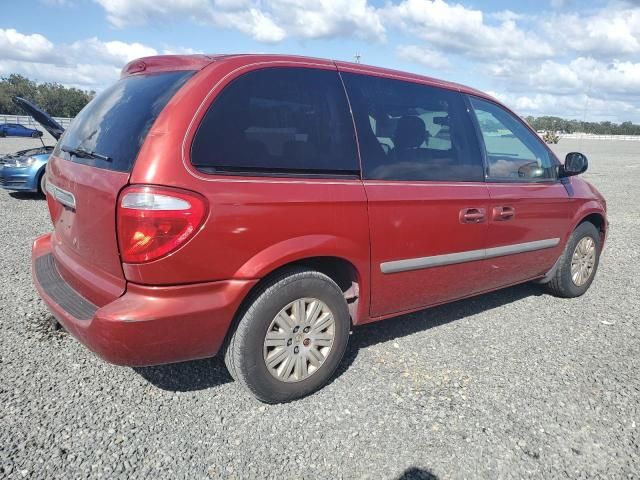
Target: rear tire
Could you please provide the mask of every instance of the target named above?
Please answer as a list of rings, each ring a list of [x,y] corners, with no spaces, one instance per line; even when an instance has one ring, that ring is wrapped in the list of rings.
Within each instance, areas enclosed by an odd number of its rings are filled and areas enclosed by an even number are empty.
[[[570,238],[559,262],[558,267],[553,277],[546,287],[553,295],[564,298],[573,298],[583,295],[589,288],[595,277],[599,263],[601,247],[601,238],[599,230],[591,222],[584,222],[575,229]]]
[[[230,337],[224,352],[225,363],[232,377],[250,391],[262,402],[271,403],[287,402],[311,394],[323,386],[331,379],[345,352],[350,332],[350,316],[344,295],[336,283],[329,277],[319,272],[292,267],[268,280],[250,299],[247,306],[240,314],[237,325]]]
[[[34,132],[36,131],[32,132],[31,137],[34,138],[38,138],[39,134],[38,136],[38,132]]]

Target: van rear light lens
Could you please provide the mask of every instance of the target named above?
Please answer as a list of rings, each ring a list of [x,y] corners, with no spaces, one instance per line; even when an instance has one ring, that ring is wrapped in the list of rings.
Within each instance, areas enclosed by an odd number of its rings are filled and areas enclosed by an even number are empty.
[[[141,263],[155,260],[171,253],[187,242],[201,227],[207,212],[206,200],[201,196],[192,192],[173,188],[150,186],[134,186],[125,189],[120,196],[117,217],[119,246],[122,261],[126,263]]]

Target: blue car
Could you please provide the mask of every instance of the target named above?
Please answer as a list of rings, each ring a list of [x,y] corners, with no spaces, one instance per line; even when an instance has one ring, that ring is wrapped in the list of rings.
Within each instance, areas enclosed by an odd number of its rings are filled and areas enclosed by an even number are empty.
[[[36,192],[46,196],[46,165],[54,146],[45,146],[43,141],[43,146],[20,151],[12,154],[0,156],[0,187],[9,190],[17,191]],[[63,127],[45,112],[35,105],[24,99],[17,97],[13,100],[47,130],[57,141],[64,131]]]
[[[45,168],[50,155],[54,147],[52,146],[45,146],[21,151],[3,156],[0,156],[0,187],[8,190],[34,192],[45,194]]]
[[[16,137],[27,137],[38,138],[43,136],[43,132],[39,130],[29,128],[19,124],[5,123],[0,125],[0,137],[7,137],[11,136]]]

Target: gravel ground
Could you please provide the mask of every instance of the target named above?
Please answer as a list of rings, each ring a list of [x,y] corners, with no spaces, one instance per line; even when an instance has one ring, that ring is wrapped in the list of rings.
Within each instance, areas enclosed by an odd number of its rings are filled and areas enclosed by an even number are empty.
[[[571,150],[585,151],[592,163],[587,176],[608,198],[612,228],[598,276],[589,292],[581,299],[559,300],[530,285],[524,285],[354,330],[345,363],[334,382],[313,396],[287,405],[264,406],[231,381],[220,358],[142,369],[115,367],[95,357],[70,336],[54,328],[51,317],[33,289],[30,276],[30,243],[35,236],[51,230],[45,203],[36,197],[1,192],[0,325],[0,478],[105,478],[171,477],[180,478],[248,477],[267,478],[521,478],[525,477],[640,478],[640,378],[640,340],[638,332],[640,277],[639,223],[640,187],[640,142],[580,141],[564,139],[554,148],[562,155]],[[18,149],[18,140],[0,138],[0,152]]]

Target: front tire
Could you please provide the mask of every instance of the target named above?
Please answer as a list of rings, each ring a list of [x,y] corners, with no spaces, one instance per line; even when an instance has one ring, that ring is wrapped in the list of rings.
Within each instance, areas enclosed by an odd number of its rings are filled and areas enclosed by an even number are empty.
[[[599,263],[601,248],[601,238],[599,230],[591,222],[583,222],[573,232],[561,257],[559,265],[551,281],[547,284],[547,288],[553,295],[564,298],[573,298],[583,295],[589,288],[596,274]]]
[[[40,174],[38,178],[38,193],[44,197],[46,198],[46,172],[43,170]]]
[[[337,284],[329,277],[317,271],[296,268],[287,270],[271,279],[252,297],[247,306],[241,313],[238,323],[229,340],[225,350],[225,362],[233,378],[249,390],[261,401],[268,403],[282,403],[309,395],[323,386],[331,379],[345,352],[350,332],[350,316],[345,298]]]

